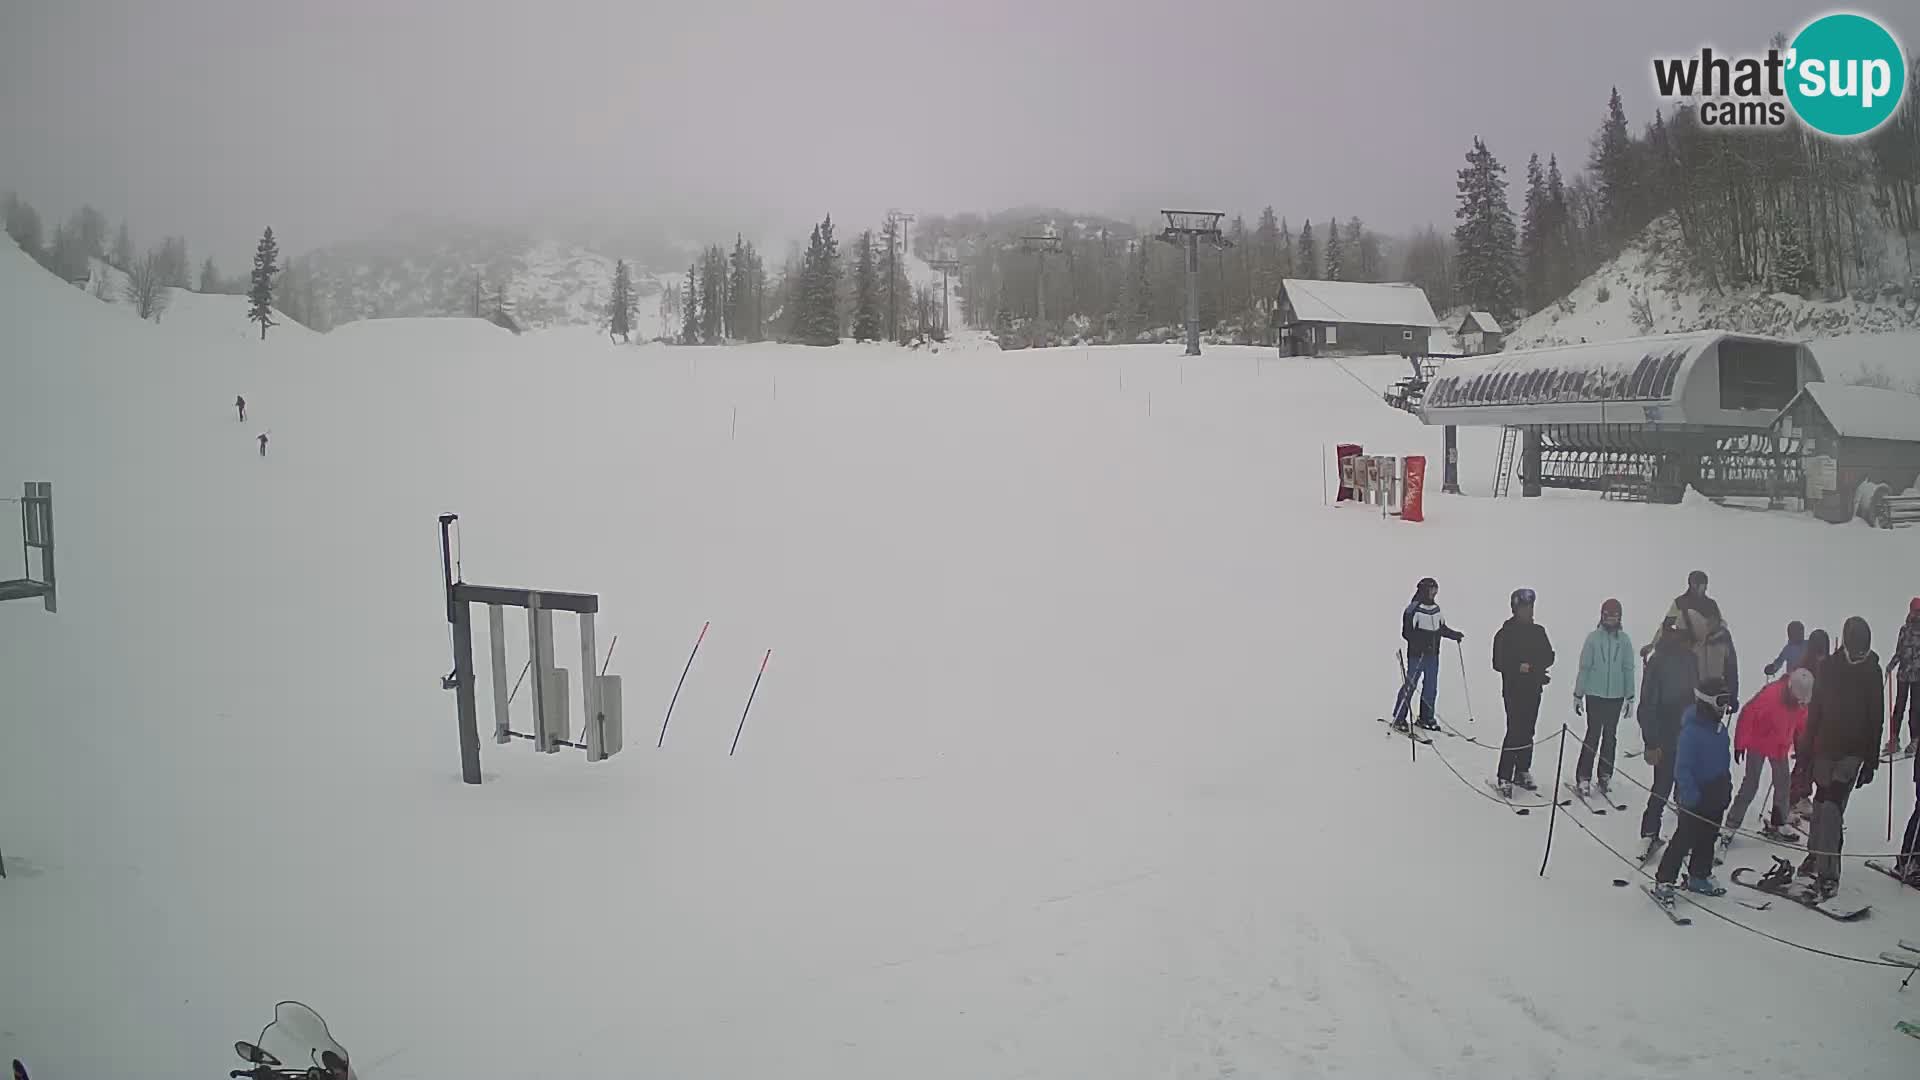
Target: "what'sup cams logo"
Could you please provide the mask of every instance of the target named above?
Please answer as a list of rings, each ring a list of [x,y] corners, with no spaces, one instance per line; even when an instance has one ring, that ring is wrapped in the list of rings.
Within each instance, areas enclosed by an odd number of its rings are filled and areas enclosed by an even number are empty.
[[[1794,36],[1786,49],[1771,48],[1761,56],[1722,56],[1709,47],[1692,56],[1653,59],[1654,79],[1659,95],[1671,99],[1698,99],[1698,121],[1706,126],[1778,128],[1787,125],[1790,113],[1815,132],[1841,138],[1864,135],[1880,127],[1899,110],[1908,85],[1906,55],[1897,39],[1875,19],[1854,13],[1834,13],[1813,20]]]

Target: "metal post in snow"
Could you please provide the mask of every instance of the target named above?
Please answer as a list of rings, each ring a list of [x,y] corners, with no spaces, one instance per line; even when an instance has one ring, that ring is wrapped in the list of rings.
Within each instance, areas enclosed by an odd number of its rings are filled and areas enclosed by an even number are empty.
[[[709,626],[711,621],[704,623],[682,672],[669,704],[657,742],[657,749],[664,745],[664,736],[679,695]]]
[[[729,756],[733,756],[737,748],[747,717],[757,693],[757,689],[765,672],[771,652],[770,648],[763,656],[763,661],[757,674],[747,702],[736,730],[736,734],[729,752]]]
[[[1558,752],[1554,786],[1548,796],[1550,805],[1549,826],[1545,850],[1539,876],[1544,877],[1550,855],[1554,824],[1559,806],[1559,793],[1562,780],[1562,768],[1564,763],[1567,728],[1563,722],[1558,745]]]

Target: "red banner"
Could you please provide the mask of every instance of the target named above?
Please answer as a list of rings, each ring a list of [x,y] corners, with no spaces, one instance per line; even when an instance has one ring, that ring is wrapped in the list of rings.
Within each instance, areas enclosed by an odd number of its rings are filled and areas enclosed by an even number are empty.
[[[1402,516],[1403,520],[1415,522],[1423,522],[1423,495],[1426,458],[1422,456],[1410,456],[1405,459],[1405,478],[1403,495]]]
[[[1348,458],[1361,456],[1362,446],[1358,444],[1338,444],[1336,448],[1335,475],[1335,482],[1339,485],[1336,502],[1353,500],[1359,497],[1357,492],[1342,480],[1346,475],[1345,463]]]

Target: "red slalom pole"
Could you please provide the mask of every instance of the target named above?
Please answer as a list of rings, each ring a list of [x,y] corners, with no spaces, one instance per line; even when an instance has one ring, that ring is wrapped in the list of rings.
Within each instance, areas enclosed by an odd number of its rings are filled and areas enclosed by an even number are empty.
[[[688,673],[710,624],[709,620],[703,626],[698,636],[677,684],[664,719],[657,743],[657,749],[664,745],[664,736],[674,708]]]
[[[736,730],[736,734],[729,752],[729,756],[733,756],[737,746],[752,704],[757,693],[757,689],[765,672],[771,653],[769,648],[764,656],[738,726]]]

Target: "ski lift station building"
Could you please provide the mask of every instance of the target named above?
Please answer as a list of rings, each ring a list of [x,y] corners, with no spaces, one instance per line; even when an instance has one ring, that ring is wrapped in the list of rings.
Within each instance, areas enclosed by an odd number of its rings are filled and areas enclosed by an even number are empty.
[[[1541,487],[1605,490],[1661,502],[1678,502],[1689,484],[1708,496],[1797,494],[1802,484],[1798,447],[1773,428],[1774,420],[1808,383],[1823,381],[1820,367],[1806,344],[1717,330],[1613,341],[1511,351],[1447,362],[1427,388],[1420,416],[1429,425],[1506,427],[1520,430],[1522,491],[1536,495]]]

